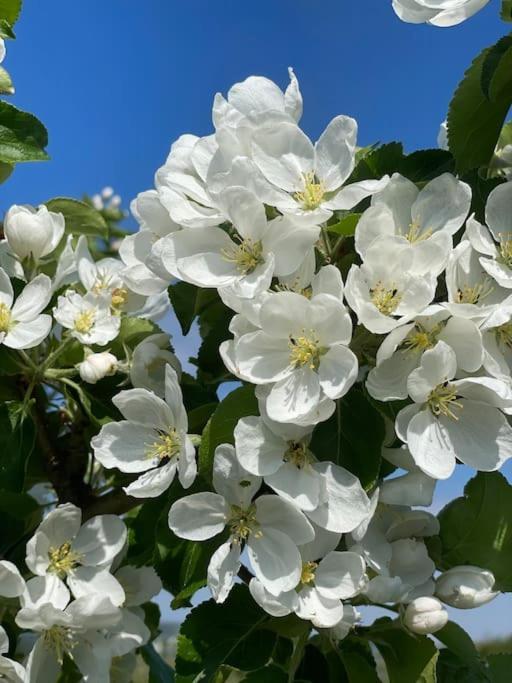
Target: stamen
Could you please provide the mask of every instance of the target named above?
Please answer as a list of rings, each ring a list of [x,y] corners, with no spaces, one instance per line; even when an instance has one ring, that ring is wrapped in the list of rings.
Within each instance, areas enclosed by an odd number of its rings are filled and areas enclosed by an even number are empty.
[[[438,336],[444,327],[444,323],[440,323],[430,330],[429,330],[420,323],[417,322],[414,327],[409,333],[402,343],[401,348],[412,354],[420,354],[429,349],[434,347],[438,340]]]
[[[459,402],[455,386],[446,381],[433,389],[429,395],[427,401],[429,407],[431,411],[436,417],[442,415],[458,421],[459,417],[456,413],[454,409],[463,410],[463,404]]]
[[[74,634],[71,629],[61,626],[56,625],[44,632],[43,637],[44,644],[48,649],[52,649],[55,653],[58,663],[63,665],[64,655],[72,650],[76,646],[78,641],[74,639]]]
[[[0,303],[0,332],[7,333],[12,328],[13,324],[12,320],[11,311],[5,303]]]
[[[283,460],[293,464],[299,469],[303,469],[306,465],[310,463],[312,459],[306,446],[302,443],[290,441],[292,442],[288,442],[288,449],[283,456]]]
[[[314,172],[303,173],[304,185],[304,190],[301,191],[294,194],[295,200],[302,205],[302,208],[307,211],[317,209],[321,204],[325,195],[325,188],[323,183],[317,180]]]
[[[386,286],[382,281],[378,281],[373,288],[370,288],[370,297],[372,302],[379,312],[387,316],[392,315],[401,302],[402,296],[394,285]]]
[[[175,428],[167,432],[160,432],[157,440],[150,445],[146,453],[146,458],[151,459],[156,458],[161,461],[167,461],[178,455],[181,450],[181,439],[179,434]]]
[[[48,554],[50,562],[48,569],[48,572],[53,573],[62,578],[63,578],[80,563],[81,556],[77,552],[72,550],[70,542],[66,542],[58,547],[50,547]]]
[[[494,330],[498,344],[512,349],[512,321],[511,321],[498,327]]]
[[[500,261],[509,268],[512,268],[512,233],[501,233],[498,235],[500,244],[499,250],[500,254],[499,261]]]
[[[252,504],[246,509],[236,505],[231,505],[231,516],[228,522],[228,526],[234,543],[239,544],[246,540],[251,534],[256,538],[260,538],[262,533],[258,526],[260,526],[256,518],[256,506]]]
[[[414,221],[410,223],[408,232],[405,235],[406,239],[411,243],[418,243],[427,239],[432,235],[432,229],[428,229],[423,232],[419,223]]]
[[[263,248],[261,242],[248,238],[240,241],[240,244],[221,250],[221,254],[225,260],[236,264],[238,270],[242,275],[246,275],[254,271],[258,266],[264,262],[263,253]]]
[[[290,349],[290,363],[294,368],[303,367],[308,367],[313,370],[318,370],[321,357],[328,350],[320,345],[320,341],[313,330],[309,330],[309,335],[303,328],[302,333],[299,337],[290,337],[288,345]]]
[[[490,295],[494,288],[489,278],[485,278],[484,281],[473,286],[465,285],[457,290],[456,299],[456,303],[477,304]]]
[[[77,332],[82,333],[86,333],[90,331],[94,324],[96,315],[96,311],[93,309],[89,309],[83,311],[78,314],[74,321],[74,328]]]
[[[315,571],[318,566],[318,563],[311,561],[303,563],[300,581],[301,585],[307,585],[313,583],[315,578]]]
[[[128,291],[124,288],[116,288],[112,291],[111,298],[111,304],[113,308],[119,308],[125,304],[127,300],[128,296]]]

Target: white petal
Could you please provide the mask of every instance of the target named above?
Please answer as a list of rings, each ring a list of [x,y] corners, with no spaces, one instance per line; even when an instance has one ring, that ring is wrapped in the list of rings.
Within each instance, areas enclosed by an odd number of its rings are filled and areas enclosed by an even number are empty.
[[[342,186],[353,170],[354,164],[357,133],[357,122],[352,118],[340,115],[334,118],[327,126],[315,146],[315,170],[317,176],[323,184],[326,191],[331,192]]]
[[[357,357],[347,346],[337,345],[331,347],[327,353],[321,359],[319,369],[319,377],[320,385],[327,396],[332,399],[337,399],[345,395],[357,379],[358,367]]]
[[[279,617],[285,616],[291,614],[296,608],[298,604],[298,594],[293,590],[284,592],[276,596],[267,591],[261,582],[257,578],[252,578],[249,584],[249,589],[252,596],[259,606],[272,616]]]
[[[343,605],[338,599],[331,599],[323,596],[314,588],[306,586],[299,593],[299,603],[296,612],[299,617],[306,620],[310,620],[312,624],[318,628],[330,628],[339,622],[343,616]]]
[[[257,538],[254,534],[249,537],[247,545],[248,556],[255,575],[269,592],[276,596],[283,592],[293,589],[300,580],[302,563],[297,547],[287,535],[267,526]]]
[[[240,567],[240,546],[234,543],[228,541],[220,546],[212,556],[208,566],[207,579],[207,584],[211,591],[214,598],[217,603],[223,603],[228,596],[233,586]]]
[[[68,574],[67,583],[75,598],[86,597],[95,594],[101,597],[108,597],[115,606],[121,606],[125,600],[125,594],[121,585],[113,575],[107,570],[90,567],[78,567],[72,573]]]
[[[359,554],[352,552],[331,552],[321,561],[315,572],[315,585],[319,593],[325,597],[335,599],[348,599],[358,594],[365,585],[366,581],[365,568],[365,563],[363,559]]]
[[[242,467],[236,455],[235,448],[229,444],[220,444],[215,450],[213,468],[213,484],[214,488],[228,503],[241,506],[245,508],[249,505],[253,497],[258,490],[261,484],[261,478],[250,473]]]
[[[40,344],[49,334],[52,326],[52,319],[50,315],[43,314],[28,322],[19,322],[14,325],[4,338],[3,343],[10,348],[19,349],[27,349],[32,348]]]
[[[81,557],[81,564],[89,566],[111,563],[116,555],[121,551],[126,541],[127,531],[124,522],[115,515],[108,514],[96,516],[88,520],[80,529],[72,545],[73,550],[79,553]]]
[[[266,427],[261,418],[252,416],[240,419],[235,427],[234,434],[237,456],[241,464],[247,471],[259,476],[264,476],[276,472],[282,465],[284,455],[287,449],[287,444],[285,440],[275,435],[271,430]]]
[[[52,285],[50,278],[44,274],[40,274],[26,285],[14,304],[12,308],[12,313],[13,319],[21,322],[30,321],[40,314],[50,301]]]
[[[128,495],[138,498],[152,498],[157,497],[167,490],[172,483],[179,463],[174,460],[165,465],[144,473],[126,487],[123,488]]]
[[[299,467],[290,462],[283,464],[278,471],[265,477],[265,482],[280,496],[292,503],[303,510],[315,510],[319,503],[321,488],[321,483],[319,474],[309,466]]]
[[[3,559],[0,563],[0,596],[8,598],[12,598],[20,596],[23,592],[25,588],[25,582],[16,566],[12,563]]]
[[[266,408],[270,418],[279,422],[293,422],[307,415],[317,407],[321,399],[319,376],[315,371],[305,367],[293,371],[290,376],[277,382],[273,387],[267,399]]]
[[[229,508],[224,498],[219,494],[208,492],[203,492],[184,497],[174,503],[169,511],[169,526],[176,535],[187,540],[200,541],[208,539],[220,533],[224,528],[229,516]]]
[[[300,545],[312,541],[314,537],[314,532],[313,528],[305,516],[294,504],[283,499],[275,495],[262,495],[255,501],[256,507],[256,518],[261,526],[265,529],[264,533],[270,527],[283,533],[297,545]]]

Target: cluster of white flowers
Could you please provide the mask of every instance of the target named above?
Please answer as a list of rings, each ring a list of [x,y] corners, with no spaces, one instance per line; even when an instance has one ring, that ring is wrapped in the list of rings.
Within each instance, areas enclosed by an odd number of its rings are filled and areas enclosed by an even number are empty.
[[[490,0],[392,0],[393,8],[400,19],[406,22],[416,24],[426,23],[440,27],[450,27],[459,24],[472,16],[484,7]]]
[[[438,518],[421,508],[431,505],[436,481],[450,477],[458,461],[480,471],[496,471],[512,454],[512,181],[499,184],[489,195],[483,225],[471,214],[471,187],[447,172],[419,187],[400,174],[355,182],[357,122],[347,116],[335,116],[315,144],[299,129],[303,101],[293,70],[285,92],[266,78],[252,77],[214,98],[214,134],[206,137],[181,136],[156,174],[156,189],[141,193],[131,206],[141,228],[121,242],[118,258],[93,259],[84,237],[66,236],[64,217],[43,207],[13,206],[6,215],[0,253],[0,343],[18,351],[47,381],[77,375],[89,385],[120,372],[131,386],[112,398],[123,420],[104,423],[90,444],[97,467],[122,472],[125,493],[141,502],[163,495],[177,476],[180,492],[196,482],[196,437],[190,434],[180,383],[181,369],[166,334],[151,334],[121,360],[106,347],[117,339],[126,316],[157,318],[168,308],[167,288],[173,279],[215,290],[232,313],[229,338],[218,349],[229,373],[254,388],[259,414],[242,417],[235,426],[232,444],[222,443],[214,451],[212,489],[179,496],[169,509],[169,534],[194,542],[220,538],[208,566],[208,585],[216,602],[225,602],[244,564],[250,568],[249,590],[255,601],[271,616],[294,614],[341,640],[358,620],[357,604],[399,604],[403,625],[416,633],[433,633],[448,622],[443,603],[461,608],[474,608],[496,597],[492,573],[476,566],[455,567],[439,576],[423,539],[439,532]],[[50,682],[56,680],[65,655],[73,660],[86,681],[109,681],[113,658],[126,657],[150,638],[140,606],[158,592],[162,584],[152,569],[123,565],[127,531],[120,517],[99,515],[81,524],[81,509],[66,503],[49,512],[27,545],[26,565],[31,575],[23,577],[12,563],[0,562],[0,595],[20,602],[15,624],[40,638],[28,649],[24,666],[4,656],[9,644],[0,631],[0,676],[13,681]],[[312,446],[316,427],[333,416],[355,384],[378,403],[403,401],[393,424],[390,419],[381,457],[404,472],[366,490],[355,475]],[[83,348],[83,359],[70,370],[53,370],[52,362],[69,344]],[[365,362],[352,336],[355,324],[378,348],[374,362]],[[355,208],[361,214],[352,240],[329,229]],[[338,252],[347,239],[356,251],[344,283],[338,264]],[[13,279],[26,282],[15,298]],[[39,346],[35,356],[24,353]]]

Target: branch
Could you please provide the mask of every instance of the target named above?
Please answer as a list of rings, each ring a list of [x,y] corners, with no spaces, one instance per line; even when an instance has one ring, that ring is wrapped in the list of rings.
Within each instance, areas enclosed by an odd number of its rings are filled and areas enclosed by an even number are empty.
[[[136,507],[141,505],[149,499],[135,498],[128,495],[121,489],[116,489],[100,497],[92,498],[87,506],[83,510],[83,515],[84,521],[94,516],[102,514],[114,514],[121,515],[131,510]]]

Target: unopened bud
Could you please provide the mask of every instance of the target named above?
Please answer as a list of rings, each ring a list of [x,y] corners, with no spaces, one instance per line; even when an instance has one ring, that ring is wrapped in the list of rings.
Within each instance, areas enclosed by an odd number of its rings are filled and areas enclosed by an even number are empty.
[[[498,593],[492,590],[495,582],[494,574],[481,568],[469,565],[454,567],[440,575],[436,582],[436,596],[449,605],[461,609],[469,609],[478,607],[492,600]]]
[[[447,624],[449,617],[441,602],[437,599],[432,597],[419,597],[414,600],[407,606],[404,617],[404,625],[411,631],[418,634],[428,634],[437,632]]]
[[[115,374],[118,364],[117,357],[108,352],[92,353],[83,360],[78,366],[78,368],[81,379],[87,383],[94,384],[99,380],[107,376]]]

